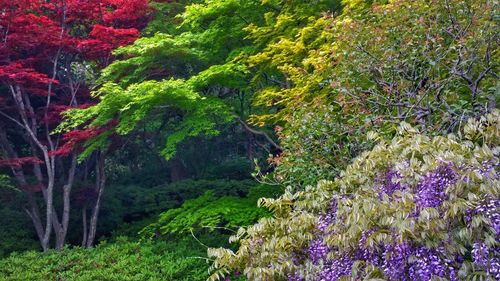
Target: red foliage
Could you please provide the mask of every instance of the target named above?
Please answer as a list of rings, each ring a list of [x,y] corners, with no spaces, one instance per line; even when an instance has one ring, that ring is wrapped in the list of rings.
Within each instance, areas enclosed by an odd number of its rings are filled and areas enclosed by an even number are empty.
[[[50,155],[56,155],[67,156],[71,154],[75,149],[80,148],[82,144],[91,139],[107,131],[118,124],[114,121],[109,123],[105,126],[89,128],[80,130],[78,129],[65,133],[63,137],[64,144],[56,150],[49,152]]]
[[[139,0],[106,0],[106,5],[107,9],[103,17],[104,23],[108,25],[123,28],[129,28],[133,27],[138,28],[143,28],[147,23],[150,14],[152,10],[148,5],[147,1]]]
[[[130,44],[138,38],[140,34],[138,30],[134,28],[122,29],[117,29],[112,27],[108,27],[96,24],[90,33],[89,39],[83,40],[78,44],[78,48],[84,55],[87,59],[94,60],[101,58],[107,58],[113,49]]]
[[[88,88],[83,81],[77,81],[78,87],[74,83],[76,78],[70,73],[73,63],[80,63],[84,60],[96,60],[103,67],[112,60],[111,50],[131,43],[140,35],[139,30],[144,27],[150,18],[151,10],[146,0],[0,0],[0,108],[14,119],[19,119],[21,109],[16,103],[11,94],[9,88],[20,89],[24,102],[34,109],[22,113],[35,121],[32,126],[40,135],[40,143],[47,144],[47,133],[61,122],[61,113],[80,104],[80,107],[85,107],[92,103]],[[66,134],[57,142],[60,147],[52,151],[51,155],[68,155],[83,142],[102,133],[110,127],[106,127],[72,131]],[[33,157],[1,160],[0,166],[22,167],[28,164],[39,163],[40,159]],[[2,117],[1,122],[7,124],[9,120]],[[15,129],[8,132],[19,133]]]
[[[16,62],[6,65],[0,66],[0,80],[2,80],[8,84],[22,86],[27,86],[31,89],[40,89],[39,86],[46,89],[46,85],[51,82],[56,84],[59,82],[50,78],[49,78],[47,74],[38,72],[34,68],[24,67],[21,63]],[[44,93],[43,96],[47,96],[47,92]],[[42,95],[39,91],[37,94]]]
[[[0,160],[0,167],[6,167],[21,168],[25,165],[32,164],[40,164],[44,163],[43,161],[36,157],[20,157],[22,158],[18,158],[6,159]]]

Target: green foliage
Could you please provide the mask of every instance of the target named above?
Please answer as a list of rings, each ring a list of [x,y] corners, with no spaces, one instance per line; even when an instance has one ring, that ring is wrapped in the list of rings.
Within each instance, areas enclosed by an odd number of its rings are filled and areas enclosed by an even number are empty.
[[[5,177],[6,182],[4,183],[10,185],[5,189],[0,188],[0,254],[0,259],[5,257],[14,252],[20,252],[30,250],[39,250],[40,248],[32,222],[26,214],[23,208],[27,203],[21,192],[12,186],[9,178]]]
[[[172,157],[180,143],[190,137],[201,135],[214,135],[218,133],[214,124],[230,122],[235,112],[245,119],[254,110],[244,106],[250,99],[253,92],[275,86],[274,80],[279,80],[282,87],[286,81],[279,65],[290,59],[298,61],[307,54],[307,50],[318,44],[314,38],[321,26],[303,31],[301,28],[315,21],[322,11],[338,11],[341,3],[337,0],[319,0],[312,3],[301,1],[252,1],[224,0],[220,1],[199,1],[186,6],[185,11],[174,19],[170,17],[180,12],[179,5],[171,4],[156,4],[159,10],[154,21],[145,32],[148,36],[140,38],[132,45],[120,48],[113,53],[120,58],[104,70],[98,83],[100,87],[96,95],[100,100],[98,105],[85,109],[75,110],[66,114],[67,122],[60,126],[59,131],[84,125],[88,127],[101,126],[117,121],[115,132],[122,135],[134,132],[140,122],[167,121],[170,129],[167,133],[166,147],[161,153],[167,158]],[[108,134],[87,143],[83,157],[95,149],[108,144],[104,141]],[[293,41],[300,36],[301,44],[285,44]],[[165,18],[166,28],[160,27],[161,17]],[[176,31],[172,27],[176,23],[180,26]],[[295,48],[310,43],[310,47]],[[233,102],[236,96],[239,102]]]
[[[477,117],[493,107],[498,99],[493,92],[496,85],[495,68],[498,64],[495,48],[491,48],[498,39],[498,22],[494,20],[497,7],[494,1],[442,1],[431,4],[425,1],[409,1],[399,0],[388,3],[384,1],[345,1],[342,13],[336,17],[326,13],[322,18],[311,17],[306,24],[296,31],[296,36],[269,43],[267,47],[249,58],[249,63],[264,74],[269,74],[269,69],[275,69],[274,77],[286,77],[282,83],[268,84],[255,94],[254,105],[280,109],[266,114],[257,114],[251,118],[256,125],[285,119],[298,109],[310,106],[312,112],[318,102],[339,107],[345,118],[339,119],[340,123],[352,119],[357,119],[360,126],[370,120],[372,126],[403,121],[422,127],[426,131],[453,131],[458,125],[469,117]],[[263,30],[270,34],[281,30],[278,20],[273,28]],[[283,24],[301,16],[294,14],[282,20]],[[267,37],[258,31],[255,36],[257,40]]]
[[[215,230],[231,230],[236,228],[254,223],[262,217],[266,217],[269,213],[265,210],[256,206],[258,198],[265,196],[267,197],[276,196],[279,190],[274,187],[268,186],[253,187],[247,197],[241,197],[229,196],[217,197],[214,191],[209,191],[197,198],[185,201],[180,208],[172,209],[160,214],[158,221],[148,226],[141,231],[141,235],[147,237],[153,237],[159,234],[170,235],[184,235],[193,232],[198,233],[211,232]]]
[[[459,136],[455,135],[429,137],[421,134],[406,123],[400,125],[397,136],[390,141],[381,140],[371,151],[364,152],[333,181],[322,181],[294,194],[289,190],[278,199],[262,199],[259,203],[275,213],[272,217],[263,219],[253,226],[242,228],[229,240],[239,242],[240,246],[236,252],[228,249],[208,249],[209,256],[216,258],[212,266],[215,271],[209,280],[217,280],[232,270],[243,272],[250,280],[284,280],[288,273],[296,273],[300,276],[313,276],[322,267],[307,260],[309,243],[314,239],[323,215],[331,208],[332,200],[336,202],[336,219],[329,224],[325,242],[333,250],[329,255],[329,259],[336,259],[357,249],[362,234],[372,229],[376,231],[366,242],[373,247],[398,241],[436,249],[443,246],[445,257],[453,260],[457,253],[467,258],[459,269],[459,277],[465,279],[481,273],[481,269],[471,265],[470,254],[473,243],[483,243],[492,248],[499,246],[495,231],[489,218],[480,213],[471,215],[472,223],[467,223],[467,214],[488,200],[500,197],[498,170],[500,147],[500,112],[497,110],[479,120],[469,120]],[[450,165],[458,175],[456,182],[452,182],[445,190],[442,204],[436,207],[418,208],[414,191],[422,179],[444,163]],[[378,179],[391,168],[402,176],[397,182],[408,187],[382,196],[377,187],[381,185]],[[360,279],[367,278],[381,269],[373,265],[353,272],[353,278]],[[493,170],[483,176],[483,163],[491,163]],[[420,215],[414,215],[418,209]]]
[[[12,255],[8,258],[0,260],[0,280],[13,281],[62,280],[89,281],[99,280],[114,281],[177,280],[181,281],[204,280],[207,276],[207,265],[205,261],[197,257],[203,256],[203,247],[191,239],[179,240],[170,242],[160,241],[129,242],[125,239],[120,239],[112,244],[102,243],[93,249],[67,248],[60,252],[52,251],[48,253],[30,252]]]
[[[320,179],[333,180],[351,161],[357,155],[362,151],[371,147],[372,143],[365,137],[370,128],[358,126],[357,119],[345,120],[339,123],[344,117],[338,107],[334,106],[317,105],[313,109],[309,108],[297,111],[287,118],[287,125],[278,132],[280,143],[284,150],[280,155],[272,159],[277,166],[272,176],[274,180],[286,186],[290,185],[296,188],[303,188],[308,185],[313,185]]]
[[[70,111],[66,115],[71,126],[81,125],[89,120],[93,120],[88,126],[93,127],[107,126],[112,120],[118,120],[118,124],[112,129],[117,133],[123,135],[130,133],[147,115],[156,110],[156,118],[169,118],[173,121],[171,134],[167,138],[165,147],[161,154],[170,159],[175,152],[176,147],[183,139],[201,134],[208,135],[217,135],[216,121],[225,122],[229,121],[231,117],[223,103],[208,97],[203,97],[196,93],[191,86],[182,80],[171,79],[160,81],[149,81],[131,85],[125,89],[114,83],[106,83],[99,91],[100,103],[90,108]],[[86,158],[96,147],[104,145],[96,140],[87,145],[87,149],[82,153],[81,158]],[[157,110],[159,106],[172,109],[165,117],[165,112]]]
[[[245,198],[250,191],[258,184],[252,180],[184,180],[173,183],[159,185],[155,186],[137,185],[127,184],[129,185],[116,184],[108,186],[103,196],[97,231],[97,237],[124,236],[132,238],[136,238],[140,230],[156,221],[159,214],[168,210],[180,208],[185,201],[197,198],[208,191],[212,192],[216,198],[224,197],[239,198]],[[75,211],[72,219],[75,236],[70,235],[69,239],[71,243],[78,245],[81,239],[81,231],[78,231],[82,225],[80,212]]]
[[[4,188],[15,189],[12,185],[10,178],[8,175],[0,174],[0,188]]]
[[[0,199],[0,225],[3,225],[0,228],[0,259],[9,255],[13,252],[20,252],[30,250],[39,250],[40,246],[37,242],[35,232],[30,220],[22,210],[14,208],[15,205],[20,203],[20,200],[15,200],[13,204],[10,198],[10,202],[6,202]],[[0,190],[0,196],[5,195]],[[0,275],[0,281],[1,279],[1,273]]]
[[[286,81],[279,83],[268,83],[253,96],[254,106],[270,108],[269,112],[258,111],[249,119],[256,124],[283,122],[280,140],[285,152],[274,160],[278,165],[275,180],[286,185],[303,186],[321,179],[331,179],[364,149],[371,148],[367,132],[375,129],[381,138],[389,139],[393,137],[400,122],[406,122],[429,135],[457,132],[469,117],[476,118],[495,108],[499,101],[497,77],[495,73],[499,60],[493,47],[498,41],[498,22],[494,19],[498,6],[492,1],[439,1],[435,2],[398,0],[394,1],[345,1],[342,13],[338,15],[325,14],[321,17],[312,17],[305,26],[297,30],[297,36],[280,40],[248,58],[249,64],[268,75],[271,69],[275,69],[274,77],[284,77]]]

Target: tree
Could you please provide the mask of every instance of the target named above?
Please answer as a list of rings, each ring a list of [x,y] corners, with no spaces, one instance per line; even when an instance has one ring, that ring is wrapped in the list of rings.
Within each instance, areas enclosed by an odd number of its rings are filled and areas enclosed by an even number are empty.
[[[27,194],[29,205],[26,211],[32,220],[43,250],[50,248],[50,240],[53,229],[56,237],[55,246],[58,250],[63,247],[68,229],[70,206],[70,194],[75,179],[77,167],[77,151],[72,148],[74,140],[51,132],[61,121],[60,113],[70,108],[84,107],[93,102],[88,89],[91,85],[96,67],[103,66],[111,61],[111,49],[131,43],[139,36],[138,28],[144,27],[147,22],[149,10],[146,1],[95,0],[91,1],[69,0],[54,1],[20,0],[0,3],[0,74],[1,88],[0,113],[3,117],[0,127],[0,143],[6,163],[10,168],[18,185]],[[54,205],[54,192],[62,191],[63,207],[60,217]],[[42,194],[45,212],[42,217],[36,197],[38,193]]]
[[[315,184],[318,178],[332,180],[356,156],[362,151],[370,148],[371,142],[366,137],[368,131],[375,130],[388,139],[393,137],[400,122],[407,122],[429,134],[444,134],[458,131],[468,118],[481,116],[498,106],[498,56],[494,47],[498,42],[498,22],[494,19],[499,7],[493,1],[438,1],[432,4],[418,1],[397,1],[379,3],[370,1],[346,1],[341,13],[325,13],[320,17],[312,18],[293,38],[283,39],[249,58],[256,69],[275,69],[280,77],[287,77],[287,84],[270,86],[256,92],[253,99],[255,107],[272,109],[263,114],[258,111],[249,118],[255,124],[278,123],[282,125],[280,142],[285,152],[273,160],[280,164],[273,180],[303,188],[308,184]]]
[[[179,15],[179,27],[176,31],[168,26],[160,28],[158,23],[153,23],[148,30],[152,35],[137,40],[135,44],[116,50],[114,54],[122,59],[116,61],[103,70],[103,75],[99,82],[103,84],[97,95],[100,100],[96,106],[80,110],[74,110],[67,114],[68,120],[63,129],[81,125],[100,126],[113,119],[118,122],[115,132],[121,135],[132,133],[145,122],[169,121],[165,148],[161,153],[168,158],[172,157],[178,144],[185,139],[198,135],[213,135],[218,133],[218,127],[221,123],[236,122],[247,137],[247,154],[249,158],[255,158],[254,147],[275,155],[283,150],[270,135],[270,130],[258,130],[249,125],[247,119],[255,110],[251,103],[254,92],[268,86],[285,85],[287,80],[277,73],[275,65],[253,69],[254,63],[253,57],[266,52],[280,40],[290,40],[298,35],[299,30],[323,10],[338,10],[341,2],[329,0],[314,1],[314,5],[306,4],[301,1],[204,1],[186,6],[185,12]],[[98,140],[87,144],[90,152],[97,146]]]

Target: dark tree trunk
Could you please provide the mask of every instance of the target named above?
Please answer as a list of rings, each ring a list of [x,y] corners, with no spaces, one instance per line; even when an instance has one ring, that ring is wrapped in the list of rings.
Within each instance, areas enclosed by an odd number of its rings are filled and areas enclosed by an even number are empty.
[[[103,151],[98,151],[96,158],[96,187],[97,197],[94,205],[92,211],[86,244],[87,248],[93,247],[96,233],[98,217],[101,201],[105,186],[105,180],[106,180],[104,168],[105,162],[105,157]]]

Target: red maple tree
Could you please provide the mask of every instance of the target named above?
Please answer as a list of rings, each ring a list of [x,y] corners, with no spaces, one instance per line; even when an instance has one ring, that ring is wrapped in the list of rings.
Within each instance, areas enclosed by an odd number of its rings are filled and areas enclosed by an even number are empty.
[[[0,166],[8,167],[20,187],[35,186],[39,188],[24,188],[29,204],[26,210],[34,225],[43,250],[49,249],[53,230],[55,234],[55,246],[58,250],[63,247],[68,229],[70,206],[70,192],[76,177],[78,144],[103,132],[107,128],[97,128],[70,132],[65,135],[53,134],[53,130],[61,121],[61,113],[70,108],[87,106],[93,102],[89,94],[88,75],[98,71],[93,65],[104,67],[112,61],[112,49],[132,43],[140,34],[139,30],[147,24],[151,13],[147,0],[0,0],[0,157]],[[96,187],[102,189],[104,184],[104,153],[96,153]],[[100,197],[92,211],[89,233],[85,233],[87,247],[93,244]],[[63,209],[58,211],[53,203],[55,194],[63,194]],[[35,196],[43,197],[43,206],[39,206]],[[46,211],[42,216],[41,207]],[[88,64],[90,60],[98,63]]]

